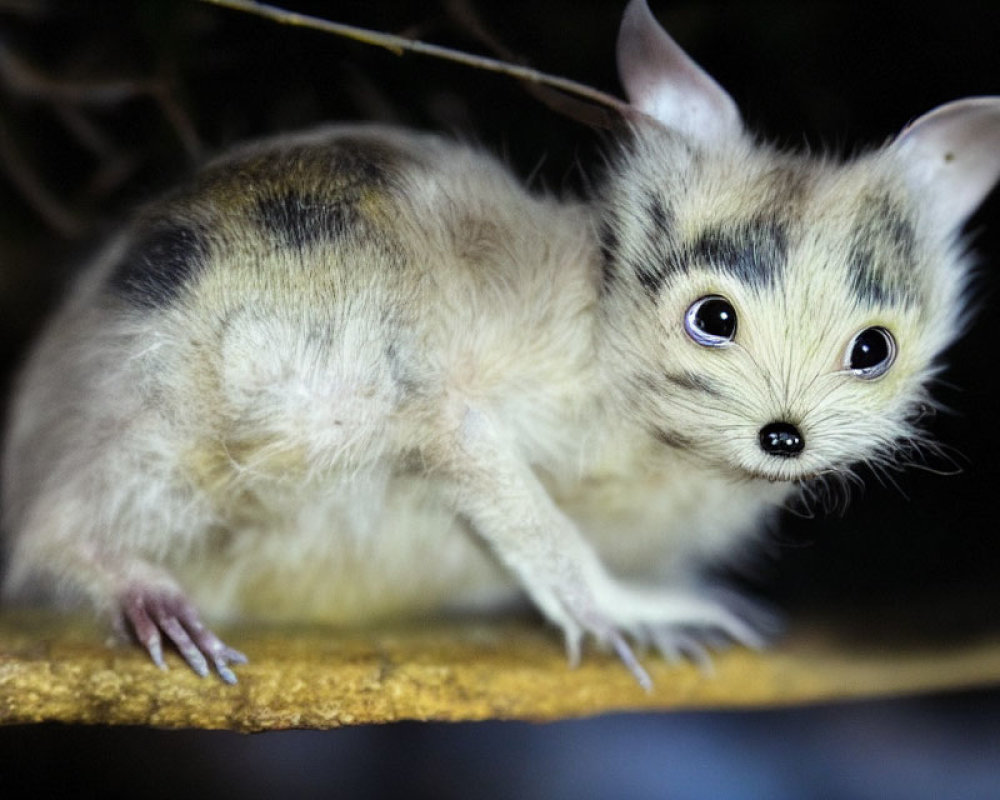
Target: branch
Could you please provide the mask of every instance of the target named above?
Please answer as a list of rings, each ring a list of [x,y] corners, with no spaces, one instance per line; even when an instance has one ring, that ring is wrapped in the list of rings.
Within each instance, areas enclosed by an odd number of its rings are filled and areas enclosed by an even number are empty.
[[[596,104],[610,108],[625,117],[634,116],[634,110],[622,100],[581,83],[496,59],[466,53],[448,48],[403,37],[330,21],[250,0],[200,0],[206,3],[255,15],[279,23],[328,33],[389,50],[397,55],[411,52],[513,77],[529,84],[551,87],[567,94],[584,98]]]

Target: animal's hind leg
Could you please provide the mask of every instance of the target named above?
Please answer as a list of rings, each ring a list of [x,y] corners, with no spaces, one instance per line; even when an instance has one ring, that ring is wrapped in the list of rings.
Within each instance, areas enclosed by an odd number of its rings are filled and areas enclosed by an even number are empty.
[[[209,659],[219,675],[226,683],[235,684],[238,680],[229,665],[247,663],[247,657],[242,653],[226,645],[202,622],[196,609],[181,592],[164,588],[134,585],[124,591],[119,600],[119,608],[114,623],[119,631],[130,632],[147,651],[155,664],[165,671],[167,666],[163,658],[162,642],[164,634],[195,672],[203,678],[209,674]]]
[[[72,546],[15,548],[4,587],[4,597],[16,600],[19,596],[41,592],[55,596],[59,602],[76,605],[83,599],[110,621],[117,634],[123,638],[134,638],[146,649],[154,663],[163,670],[167,668],[163,655],[165,641],[173,645],[193,670],[200,676],[207,676],[212,667],[227,684],[237,682],[230,665],[247,663],[246,656],[222,642],[201,620],[197,611],[178,584],[166,571],[139,558],[118,553],[113,555],[96,545],[76,543]]]

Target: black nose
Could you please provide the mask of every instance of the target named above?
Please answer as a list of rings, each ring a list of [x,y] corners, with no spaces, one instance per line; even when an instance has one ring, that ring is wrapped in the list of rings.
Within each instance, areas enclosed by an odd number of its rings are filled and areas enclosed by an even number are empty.
[[[774,422],[765,426],[760,430],[759,437],[760,446],[768,454],[780,457],[795,457],[804,449],[804,438],[795,426],[786,422]]]

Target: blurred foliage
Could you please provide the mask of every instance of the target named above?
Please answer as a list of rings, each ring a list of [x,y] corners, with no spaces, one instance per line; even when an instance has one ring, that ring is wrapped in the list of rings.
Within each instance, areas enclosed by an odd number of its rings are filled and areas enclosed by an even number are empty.
[[[503,154],[520,174],[554,191],[584,191],[599,174],[602,134],[550,112],[511,79],[410,55],[404,56],[186,0],[0,0],[0,54],[37,81],[29,90],[0,71],[0,377],[7,374],[74,264],[129,207],[186,174],[200,159],[240,139],[332,120],[366,119],[452,131]],[[861,4],[775,0],[768,2],[652,2],[653,9],[673,36],[737,98],[751,126],[786,146],[842,149],[877,144],[918,114],[952,98],[1000,92],[1000,8],[995,3],[879,2]],[[823,594],[868,596],[943,587],[990,586],[1000,563],[991,493],[998,479],[996,405],[982,366],[995,360],[990,343],[998,314],[982,301],[983,312],[971,333],[955,350],[947,380],[965,390],[938,393],[959,413],[937,421],[938,435],[968,457],[967,475],[948,478],[911,472],[901,478],[902,491],[875,489],[845,519],[785,524],[777,565],[757,565],[772,591],[800,596]],[[472,8],[492,36],[531,65],[615,92],[613,44],[623,3],[604,0],[440,0],[436,2],[287,0],[293,9],[482,53],[489,48],[459,12]],[[1000,264],[1000,215],[995,197],[972,225],[987,228],[977,247]],[[60,227],[32,194],[45,196],[71,223]],[[977,301],[989,295],[991,279],[977,289]]]

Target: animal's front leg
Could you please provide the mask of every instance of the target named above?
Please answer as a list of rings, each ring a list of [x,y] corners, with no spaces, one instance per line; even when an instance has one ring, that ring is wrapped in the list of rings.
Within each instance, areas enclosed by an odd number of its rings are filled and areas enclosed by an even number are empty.
[[[746,620],[718,599],[692,590],[640,589],[622,585],[611,576],[569,518],[558,509],[532,471],[486,415],[470,410],[466,415],[449,461],[450,488],[455,509],[466,517],[499,558],[516,576],[527,593],[544,615],[563,630],[571,663],[578,661],[582,638],[591,634],[601,645],[612,647],[640,684],[648,689],[652,682],[631,649],[627,636],[643,644],[652,644],[669,656],[684,654],[701,658],[700,639],[720,634],[756,648],[763,640]]]

